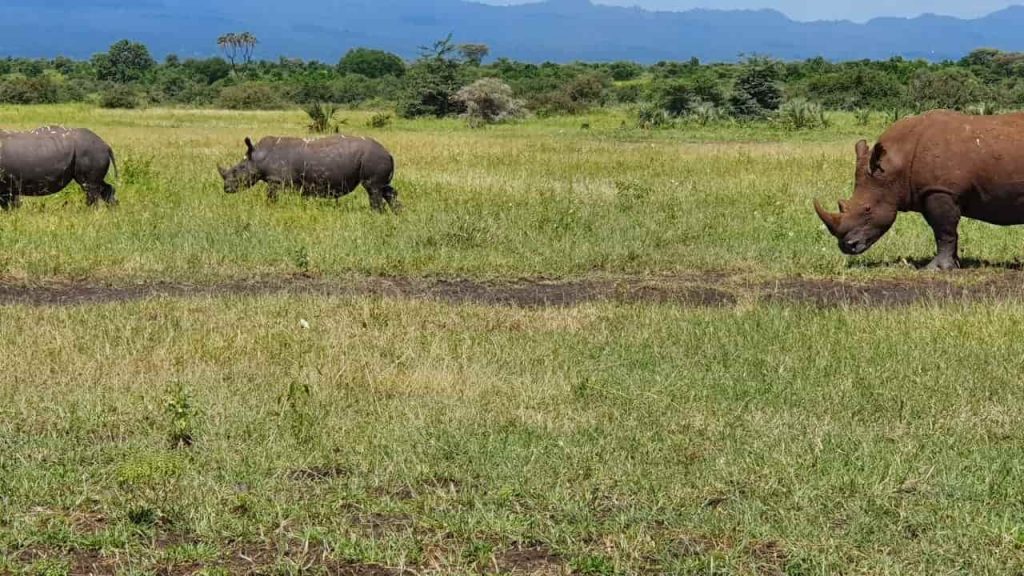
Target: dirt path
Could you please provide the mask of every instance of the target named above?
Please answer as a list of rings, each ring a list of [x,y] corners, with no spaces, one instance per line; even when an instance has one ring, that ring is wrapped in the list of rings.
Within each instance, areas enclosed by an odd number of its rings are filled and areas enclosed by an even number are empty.
[[[501,282],[399,278],[368,278],[344,280],[329,280],[309,278],[280,278],[206,285],[175,283],[152,283],[121,285],[86,283],[15,284],[0,282],[0,305],[24,304],[42,306],[66,306],[82,304],[120,302],[162,297],[217,297],[273,295],[377,296],[461,303],[526,307],[567,306],[599,301],[628,302],[665,302],[697,307],[729,306],[742,302],[800,303],[823,307],[862,306],[898,306],[924,302],[1024,301],[1024,273],[1012,271],[998,273],[970,283],[962,282],[966,277],[954,275],[925,275],[909,280],[882,280],[855,282],[835,280],[787,279],[769,282],[753,282],[726,276],[703,276],[603,279],[564,281],[525,280]]]

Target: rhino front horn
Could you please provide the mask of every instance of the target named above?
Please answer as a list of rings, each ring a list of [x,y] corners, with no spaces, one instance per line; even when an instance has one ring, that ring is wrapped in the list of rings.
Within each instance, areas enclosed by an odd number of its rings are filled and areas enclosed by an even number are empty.
[[[841,214],[831,213],[825,210],[817,200],[815,200],[814,205],[816,212],[831,234],[838,237],[838,231],[842,216]]]

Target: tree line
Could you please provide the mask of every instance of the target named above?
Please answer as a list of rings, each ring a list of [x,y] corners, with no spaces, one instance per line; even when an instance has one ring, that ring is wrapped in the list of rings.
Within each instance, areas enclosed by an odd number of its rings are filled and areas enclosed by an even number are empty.
[[[245,109],[272,109],[326,102],[340,105],[390,107],[405,117],[474,114],[484,119],[510,117],[527,111],[539,115],[580,113],[596,106],[625,105],[634,108],[639,123],[654,126],[683,117],[706,121],[717,118],[756,119],[782,114],[802,114],[812,123],[818,110],[889,111],[896,115],[939,107],[983,112],[1024,107],[1024,54],[980,48],[960,60],[935,63],[896,57],[883,61],[831,62],[821,58],[790,62],[752,56],[735,63],[663,62],[647,66],[627,61],[603,63],[532,64],[500,58],[484,63],[490,52],[485,44],[455,44],[450,37],[420,49],[419,57],[410,62],[384,51],[365,48],[352,49],[335,63],[294,59],[260,60],[253,57],[258,41],[251,33],[229,33],[216,40],[226,57],[182,59],[172,54],[158,63],[143,44],[123,39],[89,60],[0,58],[0,104],[92,102],[109,107],[172,105]]]

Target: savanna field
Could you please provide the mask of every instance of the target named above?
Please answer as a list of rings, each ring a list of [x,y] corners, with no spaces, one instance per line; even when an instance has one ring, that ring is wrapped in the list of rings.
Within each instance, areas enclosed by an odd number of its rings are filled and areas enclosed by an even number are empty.
[[[117,209],[88,208],[77,186],[0,217],[0,574],[986,574],[1024,571],[1023,290],[1024,231],[964,221],[960,241],[966,270],[934,275],[916,269],[935,254],[931,231],[918,214],[906,214],[866,256],[843,257],[810,207],[815,196],[831,205],[852,191],[855,142],[886,129],[881,114],[865,126],[839,113],[831,127],[790,133],[767,125],[718,124],[642,132],[615,110],[470,130],[459,120],[397,120],[386,128],[367,128],[370,112],[342,112],[342,132],[377,138],[394,153],[404,214],[377,216],[362,189],[339,201],[284,196],[269,204],[262,188],[226,196],[216,168],[242,159],[245,136],[304,134],[304,113],[153,109],[121,112],[67,105],[0,108],[0,126],[19,130],[50,123],[90,127],[114,147],[120,170]]]

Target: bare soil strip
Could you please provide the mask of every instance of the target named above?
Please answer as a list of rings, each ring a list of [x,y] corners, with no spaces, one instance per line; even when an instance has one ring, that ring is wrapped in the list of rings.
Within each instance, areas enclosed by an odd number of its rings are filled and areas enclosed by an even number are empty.
[[[840,280],[791,278],[774,281],[750,281],[718,275],[575,280],[566,281],[524,280],[491,282],[383,277],[330,280],[306,277],[277,278],[203,285],[182,283],[151,283],[116,285],[82,282],[28,284],[0,282],[0,305],[66,306],[133,301],[164,297],[180,298],[279,295],[366,296],[442,301],[450,303],[524,307],[563,307],[592,302],[640,302],[671,303],[693,307],[719,307],[736,305],[739,301],[811,305],[824,308],[852,306],[869,307],[903,306],[926,302],[1024,301],[1024,272],[1006,271],[966,283],[955,280],[969,278],[956,275],[922,275],[916,279],[854,282]]]

